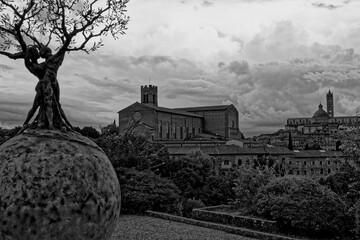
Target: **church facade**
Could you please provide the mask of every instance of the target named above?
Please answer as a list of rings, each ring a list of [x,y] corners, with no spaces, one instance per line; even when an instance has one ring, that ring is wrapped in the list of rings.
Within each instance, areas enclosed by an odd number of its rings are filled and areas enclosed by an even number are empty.
[[[141,86],[141,103],[137,102],[123,109],[118,112],[119,120],[119,133],[121,134],[128,130],[129,124],[136,122],[137,124],[135,131],[146,132],[155,140],[168,141],[178,141],[191,139],[199,137],[225,140],[242,139],[243,136],[239,129],[239,115],[237,110],[234,105],[208,106],[203,107],[181,108],[167,108],[158,106],[158,91],[157,86],[150,85],[148,86]]]

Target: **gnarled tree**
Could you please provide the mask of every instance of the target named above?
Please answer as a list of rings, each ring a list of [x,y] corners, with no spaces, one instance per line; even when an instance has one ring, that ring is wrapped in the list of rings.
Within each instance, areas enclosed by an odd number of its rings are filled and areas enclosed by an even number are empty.
[[[124,34],[129,19],[126,15],[126,5],[128,0],[6,0],[0,0],[0,54],[15,60],[23,58],[26,68],[39,79],[35,89],[36,93],[33,105],[29,112],[24,124],[22,131],[29,127],[39,128],[56,129],[72,128],[60,104],[60,94],[57,73],[67,52],[82,51],[89,53],[98,49],[103,45],[101,37],[110,34],[116,39],[119,35]],[[38,113],[33,122],[28,124],[38,109]],[[40,58],[45,60],[38,62]]]

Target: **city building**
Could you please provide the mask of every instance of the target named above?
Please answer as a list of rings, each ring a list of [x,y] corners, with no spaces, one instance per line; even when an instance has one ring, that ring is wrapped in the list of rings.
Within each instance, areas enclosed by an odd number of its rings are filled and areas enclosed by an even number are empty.
[[[176,159],[184,157],[192,152],[200,152],[204,154],[208,155],[212,158],[214,165],[215,169],[228,169],[239,166],[243,165],[247,165],[251,166],[254,165],[255,161],[261,158],[269,159],[270,157],[275,162],[288,162],[290,158],[295,154],[286,148],[274,147],[252,148],[244,148],[239,146],[233,145],[218,145],[216,146],[168,146],[167,148],[170,156]]]
[[[315,150],[290,150],[284,147],[267,147],[245,148],[233,145],[195,146],[177,146],[173,145],[167,147],[169,153],[172,158],[177,159],[187,156],[191,153],[198,152],[208,155],[212,158],[215,170],[224,170],[244,165],[248,166],[252,166],[260,159],[274,160],[283,170],[285,175],[291,175],[316,179],[323,178],[327,175],[338,171],[340,166],[340,159],[343,155],[343,153],[339,151]]]
[[[132,125],[136,125],[134,131],[145,133],[152,137],[153,140],[160,141],[181,141],[195,139],[202,141],[209,140],[223,140],[242,139],[243,136],[239,129],[239,115],[235,105],[206,106],[202,107],[180,108],[167,108],[158,106],[158,90],[157,86],[150,85],[148,86],[141,86],[141,103],[137,102],[123,109],[118,112],[119,120],[119,133],[121,134],[128,130]]]
[[[320,103],[317,110],[312,117],[292,118],[288,118],[285,126],[285,130],[292,132],[300,132],[298,140],[302,144],[307,144],[318,143],[322,149],[331,150],[336,150],[339,139],[337,139],[337,134],[341,131],[348,131],[360,128],[360,116],[334,116],[334,108],[333,93],[329,90],[326,96],[326,101],[327,111],[323,110],[323,105]]]
[[[342,157],[343,153],[339,151],[314,150],[313,150],[293,150],[293,154],[285,163],[286,175],[293,175],[304,176],[317,179],[319,178],[323,178],[327,175],[339,170],[340,163],[339,159]]]

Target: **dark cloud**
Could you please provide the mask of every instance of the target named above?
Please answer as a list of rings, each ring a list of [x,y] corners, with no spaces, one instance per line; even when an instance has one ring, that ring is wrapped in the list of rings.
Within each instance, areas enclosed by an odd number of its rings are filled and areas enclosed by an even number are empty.
[[[164,63],[169,63],[173,65],[175,65],[175,64],[171,57],[165,56],[142,56],[140,57],[132,57],[131,59],[131,63],[135,65],[146,64],[152,65],[156,65]]]
[[[14,68],[8,65],[2,64],[0,64],[0,72],[3,71],[1,72],[6,72],[14,69]]]
[[[218,65],[219,68],[222,68],[223,67],[227,65],[223,62],[219,62]]]
[[[342,51],[336,54],[336,55],[331,61],[334,63],[350,63],[356,60],[360,62],[360,55],[355,53],[354,49],[346,49]]]
[[[235,73],[237,75],[244,75],[249,73],[250,67],[249,69],[249,64],[245,61],[240,61],[242,62],[236,61],[234,61],[229,64],[228,69],[229,71]]]
[[[327,4],[325,3],[314,3],[311,5],[317,8],[323,8],[327,9],[332,10],[342,7],[342,5]]]
[[[331,4],[323,2],[317,2],[312,4],[313,7],[318,8],[322,8],[326,9],[333,10],[340,8],[350,3],[352,1],[350,0],[345,0],[340,4]]]
[[[110,79],[107,77],[102,78],[102,79],[87,75],[88,74],[75,74],[75,75],[80,77],[86,81],[90,83],[96,87],[96,90],[100,92],[105,90],[109,91],[127,93],[135,93],[137,90],[137,86],[133,85],[129,83],[129,79],[120,79],[114,80]]]
[[[213,5],[214,3],[215,2],[205,0],[204,2],[203,0],[202,6],[207,7],[209,7]]]

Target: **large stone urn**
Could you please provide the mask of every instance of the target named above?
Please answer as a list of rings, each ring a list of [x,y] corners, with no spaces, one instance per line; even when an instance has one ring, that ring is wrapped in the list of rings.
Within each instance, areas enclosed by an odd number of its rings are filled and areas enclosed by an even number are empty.
[[[0,146],[0,240],[105,240],[110,238],[120,213],[120,186],[115,172],[108,158],[97,145],[87,138],[73,131],[63,132],[57,130],[30,129],[12,138]]]

